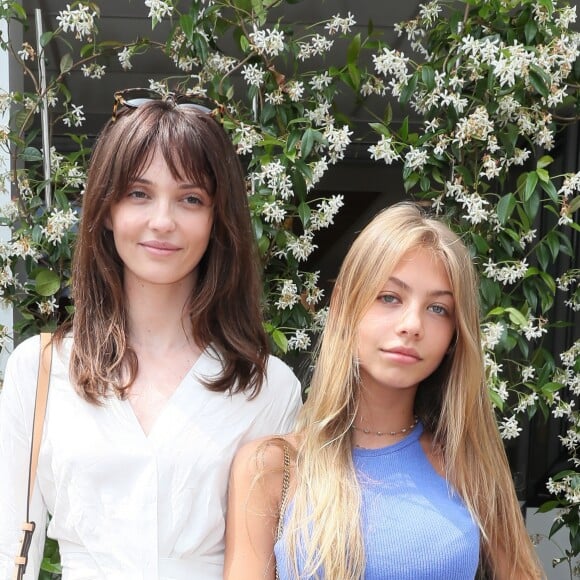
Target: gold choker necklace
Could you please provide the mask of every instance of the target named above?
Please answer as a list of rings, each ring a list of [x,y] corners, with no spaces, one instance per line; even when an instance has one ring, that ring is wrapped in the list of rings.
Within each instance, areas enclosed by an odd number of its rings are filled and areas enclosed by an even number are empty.
[[[415,428],[419,421],[418,417],[415,414],[414,419],[412,424],[397,431],[373,431],[367,428],[358,427],[353,424],[351,426],[352,429],[363,433],[366,435],[372,435],[380,437],[385,436],[395,436],[405,434],[411,431]]]

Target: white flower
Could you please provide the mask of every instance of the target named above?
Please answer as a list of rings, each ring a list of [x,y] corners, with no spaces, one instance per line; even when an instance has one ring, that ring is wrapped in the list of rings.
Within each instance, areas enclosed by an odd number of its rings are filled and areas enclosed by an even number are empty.
[[[353,16],[349,10],[346,18],[341,18],[339,14],[333,16],[330,21],[326,23],[325,27],[331,35],[335,34],[340,31],[342,34],[346,34],[351,31],[351,27],[355,25],[355,20]]]
[[[301,81],[291,81],[286,85],[285,90],[289,97],[292,102],[298,102],[302,99],[304,91],[304,83]]]
[[[528,318],[527,323],[520,328],[523,333],[528,341],[538,338],[547,333],[547,328],[545,328],[543,319],[539,319],[529,315]]]
[[[247,154],[252,152],[254,146],[258,144],[261,141],[261,137],[254,127],[241,123],[238,128],[237,126],[234,133],[234,141],[237,145],[237,154]]]
[[[291,280],[286,279],[282,281],[282,285],[279,289],[280,297],[276,303],[276,307],[281,310],[288,308],[290,308],[299,302],[300,298],[297,292],[297,287],[295,283]]]
[[[284,103],[284,94],[282,90],[276,89],[275,91],[266,93],[265,98],[266,102],[275,106],[280,105]]]
[[[385,47],[380,55],[373,55],[373,60],[376,72],[384,76],[388,76],[392,75],[394,80],[398,83],[405,83],[410,76],[408,73],[408,58],[404,57],[403,53],[389,49]]]
[[[64,32],[71,31],[75,33],[75,38],[81,40],[84,38],[90,38],[95,29],[95,25],[94,21],[98,14],[91,10],[89,5],[79,3],[73,11],[68,3],[66,9],[60,11],[56,18],[58,24]]]
[[[159,22],[166,16],[171,16],[174,10],[173,6],[170,3],[163,0],[145,0],[145,6],[151,9],[150,10],[148,16],[154,23]]]
[[[124,70],[128,70],[132,69],[132,64],[130,60],[132,56],[132,50],[128,47],[124,47],[122,51],[119,52],[118,57],[121,66]]]
[[[503,324],[500,322],[495,323],[484,323],[481,328],[482,334],[482,347],[487,350],[493,350],[499,343],[503,334],[505,329]]]
[[[304,61],[314,56],[322,55],[331,50],[334,43],[335,42],[319,34],[315,34],[308,42],[298,42],[299,50],[297,57],[299,60]]]
[[[392,138],[382,135],[377,144],[371,145],[368,149],[371,155],[371,158],[375,160],[384,160],[387,165],[392,164],[392,162],[401,158],[392,145]]]
[[[321,91],[322,90],[330,85],[332,81],[332,78],[326,70],[322,74],[314,75],[309,83],[313,90]]]
[[[328,227],[334,223],[334,217],[338,212],[340,208],[344,205],[344,197],[341,195],[335,195],[330,198],[323,200],[312,214],[310,220],[311,220],[310,229],[312,231],[317,231]]]
[[[500,282],[504,285],[512,284],[524,277],[529,267],[525,258],[521,261],[514,261],[511,263],[504,263],[507,265],[500,266],[493,262],[490,257],[484,268],[484,272],[485,276],[494,280]]]
[[[257,64],[248,64],[243,67],[241,73],[246,82],[251,86],[255,86],[259,87],[263,82],[265,71]]]
[[[105,74],[106,66],[95,63],[91,63],[90,65],[83,65],[81,68],[84,76],[93,79],[101,79]]]
[[[67,233],[74,224],[78,222],[78,217],[74,211],[70,209],[65,212],[59,209],[53,209],[47,220],[46,226],[42,226],[41,229],[42,233],[47,237],[48,242],[54,245],[58,245],[61,241],[63,236]]]
[[[523,382],[529,381],[535,377],[535,368],[532,366],[526,366],[521,369],[522,381]]]
[[[310,191],[322,178],[328,169],[328,164],[326,159],[324,157],[310,164],[312,174],[311,178],[307,179],[307,191]]]
[[[500,434],[502,438],[507,440],[517,438],[522,430],[519,426],[515,415],[501,421],[499,426]]]
[[[317,310],[313,318],[313,324],[315,329],[322,330],[325,326],[328,315],[328,307],[324,307],[324,308]]]
[[[18,56],[24,61],[30,60],[34,60],[36,56],[36,53],[34,49],[28,42],[23,42],[21,50],[18,51]]]
[[[268,202],[264,203],[261,214],[265,217],[264,218],[267,223],[271,223],[280,224],[285,220],[286,216],[286,211],[281,201],[276,199],[274,202]]]
[[[331,163],[336,163],[338,160],[343,159],[347,147],[351,141],[350,136],[352,132],[347,125],[345,125],[338,129],[333,126],[335,125],[330,125],[325,129],[324,136],[328,142],[329,156]]]
[[[307,350],[311,343],[311,340],[307,333],[303,329],[299,329],[295,331],[295,335],[291,337],[288,342],[288,348],[291,350]]]
[[[256,50],[260,54],[265,54],[274,57],[281,53],[284,49],[284,33],[281,31],[276,29],[272,30],[267,29],[265,30],[259,30],[250,34],[249,37]]]
[[[78,127],[82,126],[82,124],[86,119],[84,115],[83,109],[83,105],[79,106],[72,104],[72,110],[69,110],[63,119],[63,123],[70,128],[71,126]]]
[[[288,249],[298,261],[306,261],[311,254],[317,247],[313,242],[313,233],[307,232],[298,237],[290,236],[287,246]]]
[[[38,309],[40,314],[46,316],[52,314],[58,307],[55,297],[51,297],[51,298],[43,300],[42,302],[38,303]]]
[[[19,206],[15,201],[11,201],[1,207],[0,208],[0,217],[4,218],[11,222],[15,222],[19,216]]]

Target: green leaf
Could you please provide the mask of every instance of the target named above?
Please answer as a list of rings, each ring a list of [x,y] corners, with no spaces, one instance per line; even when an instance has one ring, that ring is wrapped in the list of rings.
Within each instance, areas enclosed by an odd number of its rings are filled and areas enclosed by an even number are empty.
[[[576,197],[572,199],[568,206],[568,210],[571,214],[579,209],[580,209],[580,196],[576,196]]]
[[[488,391],[490,399],[496,408],[500,409],[500,411],[503,411],[504,405],[504,403],[500,396],[493,389],[489,389]]]
[[[347,65],[356,65],[359,57],[361,46],[361,36],[358,32],[350,43],[347,50]],[[360,78],[360,72],[359,75]]]
[[[559,202],[558,194],[556,189],[552,181],[548,180],[547,182],[541,181],[540,183],[542,190],[546,192],[550,198],[555,204]]]
[[[385,124],[381,123],[371,122],[373,123],[369,123],[369,126],[376,132],[383,136],[387,137],[391,136],[391,133],[389,129]]]
[[[531,84],[536,91],[541,95],[546,98],[549,96],[549,87],[551,83],[551,79],[546,73],[545,71],[535,64],[531,64],[529,68],[529,79]]]
[[[527,319],[520,311],[515,308],[511,307],[507,307],[505,310],[508,314],[510,321],[515,325],[522,327],[527,324]]]
[[[524,27],[524,32],[527,44],[532,44],[536,36],[538,30],[537,26],[533,20],[529,19],[526,23]]]
[[[302,137],[300,151],[302,159],[306,159],[311,152],[314,144],[316,131],[311,128],[307,128]]]
[[[44,268],[43,267],[36,275],[34,280],[36,292],[41,296],[46,297],[53,296],[60,288],[60,278],[54,271]]]
[[[51,31],[47,31],[42,34],[40,38],[40,44],[43,48],[44,47],[48,44],[53,37],[55,32]]]
[[[24,149],[24,150],[21,156],[23,160],[28,162],[41,161],[43,160],[42,154],[39,149],[32,147],[28,147]]]
[[[355,91],[359,91],[361,81],[361,77],[360,70],[357,64],[353,63],[349,63],[347,66],[349,74],[349,77],[351,81],[350,85]]]
[[[543,155],[537,162],[536,166],[539,170],[539,168],[544,168],[551,164],[554,160],[550,155]]]
[[[288,349],[288,341],[286,336],[283,332],[276,328],[271,335],[274,342],[279,349],[284,353],[286,353]]]
[[[550,382],[546,384],[545,384],[541,387],[541,391],[543,395],[547,396],[552,394],[558,391],[563,388],[563,384],[556,382]]]
[[[399,131],[400,137],[402,141],[406,141],[408,137],[409,125],[409,121],[408,117],[405,117],[402,123]]]
[[[538,174],[534,171],[530,171],[527,175],[525,184],[524,195],[524,201],[528,201],[534,192],[538,182]]]
[[[298,207],[298,214],[302,223],[305,229],[308,225],[311,214],[311,210],[309,206],[306,202],[301,202]]]
[[[406,85],[402,89],[399,98],[400,104],[407,104],[412,96],[416,91],[418,82],[418,72],[415,72],[410,78]]]
[[[516,204],[516,200],[513,194],[509,193],[501,198],[497,205],[497,214],[501,224],[505,224],[510,217],[514,209]]]
[[[421,76],[422,80],[425,85],[426,89],[431,90],[435,88],[435,76],[433,67],[424,64],[421,68]]]
[[[538,168],[536,171],[538,177],[541,182],[548,183],[550,180],[550,176],[548,171],[542,168]]]
[[[60,72],[61,74],[65,74],[71,70],[73,66],[73,59],[70,53],[65,53],[62,57],[60,61]]]

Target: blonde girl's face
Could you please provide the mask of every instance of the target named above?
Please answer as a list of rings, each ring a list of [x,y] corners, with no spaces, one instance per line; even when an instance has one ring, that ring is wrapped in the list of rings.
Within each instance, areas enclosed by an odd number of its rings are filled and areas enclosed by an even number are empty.
[[[455,331],[455,303],[447,273],[439,258],[430,249],[418,248],[407,253],[396,267],[361,320],[358,331],[358,353],[361,381],[365,390],[387,390],[416,389],[419,383],[435,371],[440,364],[449,347]]]

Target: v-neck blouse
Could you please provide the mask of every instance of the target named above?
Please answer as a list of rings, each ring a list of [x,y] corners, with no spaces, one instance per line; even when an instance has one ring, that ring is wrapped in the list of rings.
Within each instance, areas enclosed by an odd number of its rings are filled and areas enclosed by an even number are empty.
[[[266,381],[259,395],[249,401],[246,395],[210,392],[198,379],[218,375],[222,364],[210,348],[203,352],[160,413],[148,436],[144,433],[128,401],[111,396],[100,406],[87,403],[74,391],[68,376],[70,341],[66,339],[61,352],[54,351],[50,390],[31,516],[37,525],[30,553],[31,559],[25,578],[36,578],[43,547],[43,534],[47,512],[52,515],[47,535],[59,541],[64,580],[221,580],[223,572],[225,513],[229,468],[236,450],[247,441],[269,434],[290,432],[300,405],[300,384],[290,369],[276,357],[269,357]],[[39,355],[38,336],[19,344],[8,361],[0,404],[0,580],[12,578],[20,525],[25,519],[27,469]]]

